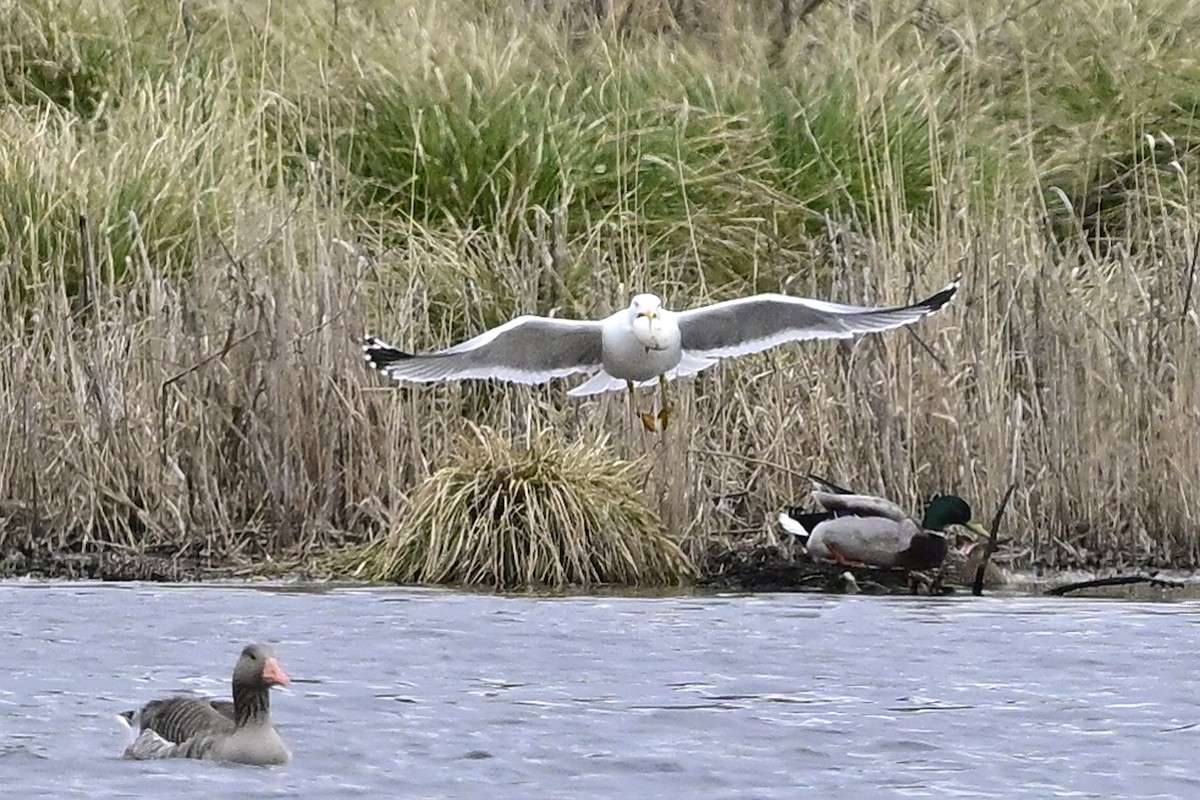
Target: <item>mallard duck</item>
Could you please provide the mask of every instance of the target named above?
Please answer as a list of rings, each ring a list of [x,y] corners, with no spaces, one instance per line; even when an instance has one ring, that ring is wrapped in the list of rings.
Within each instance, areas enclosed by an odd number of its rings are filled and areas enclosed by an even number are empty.
[[[808,513],[795,508],[779,514],[782,529],[801,540],[810,556],[817,560],[833,561],[844,566],[921,570],[938,567],[946,556],[948,548],[944,528],[957,523],[983,536],[988,536],[986,529],[973,519],[969,503],[955,495],[939,495],[930,502],[920,525],[893,502],[868,495],[850,494],[816,478],[812,496],[826,511]]]

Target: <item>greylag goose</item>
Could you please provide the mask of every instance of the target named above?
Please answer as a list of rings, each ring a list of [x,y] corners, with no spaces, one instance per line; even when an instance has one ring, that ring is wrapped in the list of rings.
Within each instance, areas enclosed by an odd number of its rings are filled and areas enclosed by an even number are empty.
[[[125,723],[138,732],[137,739],[124,750],[124,757],[134,759],[191,758],[259,765],[275,765],[287,763],[292,755],[270,722],[269,693],[271,686],[286,686],[291,682],[279,665],[271,648],[263,644],[252,644],[244,648],[234,668],[232,678],[232,701],[178,696],[150,701],[140,709],[123,712],[120,716]]]

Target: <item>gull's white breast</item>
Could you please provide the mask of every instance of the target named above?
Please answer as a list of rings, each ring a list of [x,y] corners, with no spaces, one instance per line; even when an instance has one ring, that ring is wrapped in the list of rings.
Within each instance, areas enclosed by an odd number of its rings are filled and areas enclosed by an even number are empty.
[[[636,329],[630,325],[628,313],[624,310],[605,320],[602,330],[602,365],[605,372],[615,378],[637,382],[654,379],[674,369],[681,360],[680,331],[674,314],[662,309],[654,320],[642,316],[635,321]]]

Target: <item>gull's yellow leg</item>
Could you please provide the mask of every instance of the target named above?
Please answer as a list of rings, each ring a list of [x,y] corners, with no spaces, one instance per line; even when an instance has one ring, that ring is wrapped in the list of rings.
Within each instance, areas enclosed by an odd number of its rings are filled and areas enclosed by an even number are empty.
[[[658,414],[658,418],[661,424],[660,430],[665,430],[669,423],[670,416],[674,409],[674,407],[668,396],[667,380],[665,375],[659,375],[659,383],[661,399],[661,405]]]
[[[635,387],[633,382],[627,380],[627,407],[631,415],[638,416],[638,413],[635,408]]]

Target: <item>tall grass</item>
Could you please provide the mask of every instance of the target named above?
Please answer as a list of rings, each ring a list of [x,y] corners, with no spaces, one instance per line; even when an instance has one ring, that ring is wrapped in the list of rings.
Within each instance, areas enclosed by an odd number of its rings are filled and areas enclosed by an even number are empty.
[[[901,3],[821,7],[774,52],[768,4],[689,4],[681,22],[667,5],[605,24],[525,6],[450,0],[183,4],[83,0],[68,11],[46,2],[0,5],[0,149],[0,551],[142,549],[262,561],[372,540],[399,525],[415,487],[451,461],[469,424],[487,425],[520,442],[548,431],[566,442],[593,443],[610,434],[612,458],[648,457],[645,500],[695,554],[720,538],[769,536],[775,509],[799,500],[810,470],[911,505],[937,490],[956,490],[985,513],[1014,479],[1019,485],[1005,521],[1026,564],[1198,563],[1195,497],[1200,495],[1200,368],[1197,347],[1197,12],[1186,2],[943,5],[919,18]],[[961,270],[964,290],[950,308],[913,329],[847,343],[802,345],[727,363],[675,387],[680,409],[662,438],[635,431],[622,396],[567,400],[564,384],[386,387],[362,366],[354,339],[366,328],[414,350],[441,347],[522,311],[597,317],[624,305],[634,290],[658,290],[674,308],[766,289],[866,303],[902,302],[936,289]]]
[[[527,587],[561,589],[569,586],[677,584],[693,575],[693,565],[641,497],[637,488],[638,464],[612,459],[602,441],[565,446],[548,432],[535,437],[527,446],[516,445],[491,431],[478,430],[460,442],[461,449],[413,493],[409,510],[395,530],[361,549],[334,557],[341,571],[378,581],[458,584],[506,589]]]

